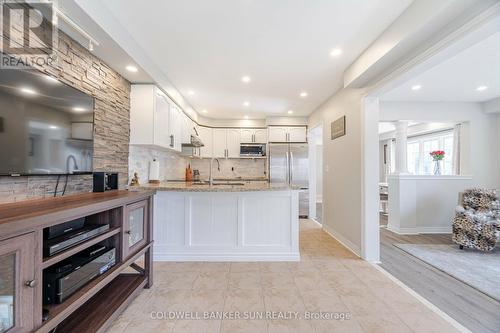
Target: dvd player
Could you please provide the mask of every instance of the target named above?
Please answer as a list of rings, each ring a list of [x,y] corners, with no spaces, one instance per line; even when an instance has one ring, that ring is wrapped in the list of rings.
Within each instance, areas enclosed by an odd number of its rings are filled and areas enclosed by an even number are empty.
[[[69,258],[54,266],[47,268],[43,273],[43,304],[61,303],[74,293],[93,279],[107,271],[116,264],[116,250],[102,245],[95,245]]]
[[[85,226],[82,228],[67,234],[48,240],[44,240],[44,256],[51,256],[60,252],[70,247],[80,243],[105,232],[109,230],[109,225],[90,224]]]

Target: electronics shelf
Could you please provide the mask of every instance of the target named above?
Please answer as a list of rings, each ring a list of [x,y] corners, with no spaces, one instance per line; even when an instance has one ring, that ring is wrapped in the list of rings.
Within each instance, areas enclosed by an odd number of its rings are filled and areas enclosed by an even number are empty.
[[[77,310],[81,311],[80,307],[91,298],[115,279],[121,272],[132,264],[138,258],[146,252],[150,248],[151,244],[148,244],[134,255],[129,258],[125,263],[118,264],[102,275],[96,278],[74,294],[61,304],[55,304],[44,306],[48,311],[49,318],[36,333],[44,333],[49,332],[65,319]],[[107,299],[103,299],[103,303],[107,304]]]
[[[120,274],[83,305],[79,309],[60,324],[57,328],[58,333],[72,332],[87,333],[101,332],[105,330],[116,316],[120,309],[126,306],[146,284],[146,277],[139,274]],[[101,300],[106,298],[107,302]]]
[[[121,229],[120,227],[115,227],[102,234],[88,240],[60,253],[50,257],[44,257],[43,259],[42,268],[44,269],[57,263],[85,249],[91,246],[120,233]]]
[[[16,264],[9,267],[15,279],[16,288],[12,296],[16,309],[13,318],[12,332],[27,332],[48,333],[55,329],[59,332],[101,332],[131,301],[144,288],[150,288],[153,282],[152,237],[152,208],[154,191],[137,191],[116,190],[100,193],[85,193],[61,197],[35,200],[0,205],[0,258]],[[51,256],[44,257],[44,245],[48,248],[58,237],[56,230],[63,230],[71,240],[71,235],[65,225],[84,219],[86,227],[94,224],[110,226],[108,230]],[[112,266],[90,266],[85,258],[101,258],[97,251],[102,248],[114,250]],[[56,271],[57,288],[62,288],[62,282],[66,297],[55,300],[45,296],[44,288],[54,288],[54,284],[48,278],[54,277]],[[88,282],[82,286],[66,277],[77,272],[86,276]],[[43,304],[47,302],[63,301],[59,304]],[[135,274],[128,273],[132,269]]]

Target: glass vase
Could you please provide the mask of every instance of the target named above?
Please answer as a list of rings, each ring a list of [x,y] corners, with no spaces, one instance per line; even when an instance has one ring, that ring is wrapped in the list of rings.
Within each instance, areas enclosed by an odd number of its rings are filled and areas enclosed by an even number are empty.
[[[435,160],[434,163],[434,175],[441,175],[441,161],[439,160]]]

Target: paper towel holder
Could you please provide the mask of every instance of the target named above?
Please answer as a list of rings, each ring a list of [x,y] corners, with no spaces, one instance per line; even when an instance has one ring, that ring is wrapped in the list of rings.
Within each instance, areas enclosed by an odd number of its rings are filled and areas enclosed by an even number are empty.
[[[160,182],[160,180],[158,179],[150,179],[153,178],[159,178],[159,174],[155,176],[152,175],[152,171],[151,169],[152,163],[159,163],[156,157],[154,157],[150,165],[149,176],[149,178],[148,182],[152,184],[159,184]],[[157,173],[159,173],[159,164],[158,167]]]

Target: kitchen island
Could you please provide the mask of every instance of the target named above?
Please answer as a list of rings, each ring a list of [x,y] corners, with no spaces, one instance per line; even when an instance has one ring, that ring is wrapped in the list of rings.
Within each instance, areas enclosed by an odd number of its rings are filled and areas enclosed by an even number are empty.
[[[139,188],[144,189],[156,189],[157,193],[154,202],[154,260],[162,261],[300,261],[298,241],[299,236],[298,215],[298,190],[285,185],[276,185],[262,182],[230,183],[220,182],[212,184],[194,184],[182,182],[165,182],[158,185],[147,185]]]

